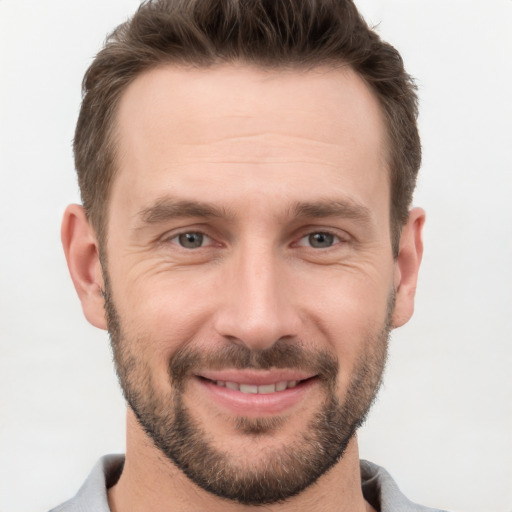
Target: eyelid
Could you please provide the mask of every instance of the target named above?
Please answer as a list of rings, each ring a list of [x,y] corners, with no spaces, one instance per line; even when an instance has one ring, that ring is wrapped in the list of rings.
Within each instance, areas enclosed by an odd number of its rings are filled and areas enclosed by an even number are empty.
[[[178,240],[180,236],[187,234],[197,234],[203,237],[202,241],[202,245],[196,248],[197,249],[204,248],[213,245],[214,239],[202,231],[196,230],[185,230],[180,232],[179,232],[170,237],[167,237],[167,240],[177,246],[184,249],[190,250],[190,248],[183,247]]]
[[[205,248],[214,245],[224,245],[218,241],[218,237],[209,233],[211,231],[203,226],[189,226],[185,227],[176,228],[167,232],[158,238],[157,244],[165,244],[170,242],[174,245],[183,249],[186,249],[181,246],[177,240],[178,236],[188,233],[197,233],[203,235],[205,242],[200,248]],[[333,246],[325,248],[326,250],[336,246],[339,244],[348,243],[352,240],[352,236],[343,230],[334,228],[324,228],[321,226],[309,226],[300,230],[298,236],[294,237],[295,241],[292,242],[292,246],[308,247],[308,244],[300,244],[301,241],[313,234],[317,234],[321,233],[330,235],[334,237],[334,241]],[[314,250],[320,250],[316,248]]]
[[[314,250],[328,249],[339,244],[342,241],[339,236],[329,232],[325,231],[316,231],[307,234],[301,237],[295,245],[301,247],[308,247],[316,249]],[[327,247],[323,248],[315,248],[310,245],[307,241],[312,234],[322,234],[331,235],[333,238],[333,242],[332,246]],[[301,242],[306,241],[306,244]]]
[[[198,249],[210,246],[213,241],[213,239],[204,233],[197,231],[186,231],[176,235],[169,240],[173,243],[174,243],[180,247],[190,250],[192,248],[187,248],[182,246],[179,242],[174,242],[174,240],[179,238],[181,236],[187,234],[191,234],[200,235],[202,236],[202,240],[203,244],[198,247],[197,247],[193,249]]]
[[[181,246],[177,240],[179,236],[186,234],[190,234],[194,233],[201,234],[204,238],[205,243],[201,246],[196,249],[204,248],[210,246],[215,242],[215,238],[209,234],[207,229],[202,226],[188,226],[186,227],[181,227],[173,229],[168,231],[162,235],[157,239],[156,243],[160,245],[171,244],[181,249],[191,250],[185,248]]]
[[[301,230],[301,234],[296,239],[297,241],[293,243],[293,246],[310,247],[308,244],[300,244],[301,241],[305,239],[314,234],[327,234],[333,236],[335,240],[332,246],[324,249],[325,250],[329,249],[343,243],[348,243],[352,237],[345,231],[331,228],[313,227],[308,227],[307,230]]]

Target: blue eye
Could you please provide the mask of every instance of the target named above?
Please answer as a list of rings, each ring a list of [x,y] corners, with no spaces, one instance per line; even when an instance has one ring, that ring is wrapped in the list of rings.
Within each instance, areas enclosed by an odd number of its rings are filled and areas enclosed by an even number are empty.
[[[311,247],[317,249],[322,249],[329,248],[340,241],[339,237],[330,233],[326,232],[315,232],[305,236],[299,241],[298,245]]]
[[[308,241],[311,246],[315,248],[325,248],[333,246],[335,236],[329,233],[314,233],[309,235],[308,236]]]
[[[210,241],[210,238],[202,233],[198,232],[187,232],[175,236],[172,240],[174,241],[182,247],[188,249],[194,249],[202,247],[206,242]]]

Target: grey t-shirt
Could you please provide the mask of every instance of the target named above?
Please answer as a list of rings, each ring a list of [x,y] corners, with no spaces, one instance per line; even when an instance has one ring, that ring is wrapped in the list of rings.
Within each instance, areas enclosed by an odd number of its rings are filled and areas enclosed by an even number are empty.
[[[107,489],[116,483],[123,469],[124,455],[108,455],[101,458],[94,467],[87,479],[75,497],[55,508],[51,512],[109,512]],[[381,512],[444,512],[437,509],[433,509],[414,504],[403,495],[390,475],[385,469],[363,459],[360,463],[361,470],[362,490],[365,498],[375,509]]]

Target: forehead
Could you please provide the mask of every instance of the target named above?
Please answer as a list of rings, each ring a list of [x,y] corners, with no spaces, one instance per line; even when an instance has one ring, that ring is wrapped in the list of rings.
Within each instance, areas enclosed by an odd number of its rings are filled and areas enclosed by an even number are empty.
[[[187,68],[169,65],[150,70],[136,78],[123,94],[117,117],[117,127],[121,134],[129,135],[133,128],[145,129],[148,121],[153,129],[158,123],[161,127],[160,133],[166,137],[172,135],[175,142],[189,141],[191,137],[197,137],[199,142],[211,142],[219,137],[214,122],[229,118],[229,123],[224,127],[227,134],[242,135],[250,117],[252,128],[264,127],[269,122],[276,122],[275,129],[282,129],[291,135],[307,129],[325,137],[324,142],[339,143],[339,135],[347,135],[351,132],[365,131],[366,135],[363,141],[352,137],[351,142],[376,147],[380,144],[378,129],[383,124],[381,110],[375,97],[363,80],[350,67],[302,69],[264,69],[243,65],[226,64],[208,68]],[[298,126],[295,121],[301,116],[304,124]]]
[[[308,195],[314,183],[326,189],[338,185],[342,188],[364,184],[370,193],[389,188],[387,177],[385,131],[382,113],[378,102],[365,83],[357,74],[347,67],[306,70],[271,70],[242,65],[227,64],[209,68],[186,68],[168,65],[144,73],[131,84],[122,96],[116,121],[118,147],[117,162],[118,171],[113,188],[113,198],[129,193],[132,201],[142,203],[145,195],[156,195],[168,188],[192,195],[218,186],[226,193],[237,184],[243,184],[247,191],[263,191],[262,184],[266,183],[273,188],[268,191]],[[310,198],[294,196],[293,200]]]

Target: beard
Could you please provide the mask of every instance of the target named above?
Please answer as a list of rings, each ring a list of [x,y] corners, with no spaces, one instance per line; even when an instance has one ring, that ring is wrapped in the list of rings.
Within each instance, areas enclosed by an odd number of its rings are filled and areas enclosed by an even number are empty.
[[[145,343],[150,339],[129,339],[122,330],[121,321],[114,304],[107,275],[104,271],[104,289],[105,308],[116,370],[124,396],[141,426],[157,448],[196,485],[214,495],[246,505],[261,505],[282,502],[296,495],[314,483],[340,460],[357,429],[363,424],[380,386],[385,365],[394,300],[394,293],[389,296],[386,322],[381,328],[366,336],[363,353],[355,364],[343,402],[339,401],[337,384],[340,365],[336,357],[328,352],[307,349],[296,340],[279,340],[269,349],[255,351],[233,343],[209,353],[188,347],[178,350],[170,360],[168,369],[170,392],[162,395],[154,385],[152,372],[134,348]],[[288,368],[305,371],[315,375],[323,390],[324,400],[300,434],[281,447],[261,450],[259,463],[249,459],[243,460],[240,454],[216,448],[206,426],[197,422],[185,402],[186,384],[197,370],[206,369],[255,369]],[[233,427],[238,434],[245,435],[251,443],[278,431],[288,419],[278,416],[260,418],[233,417]]]

